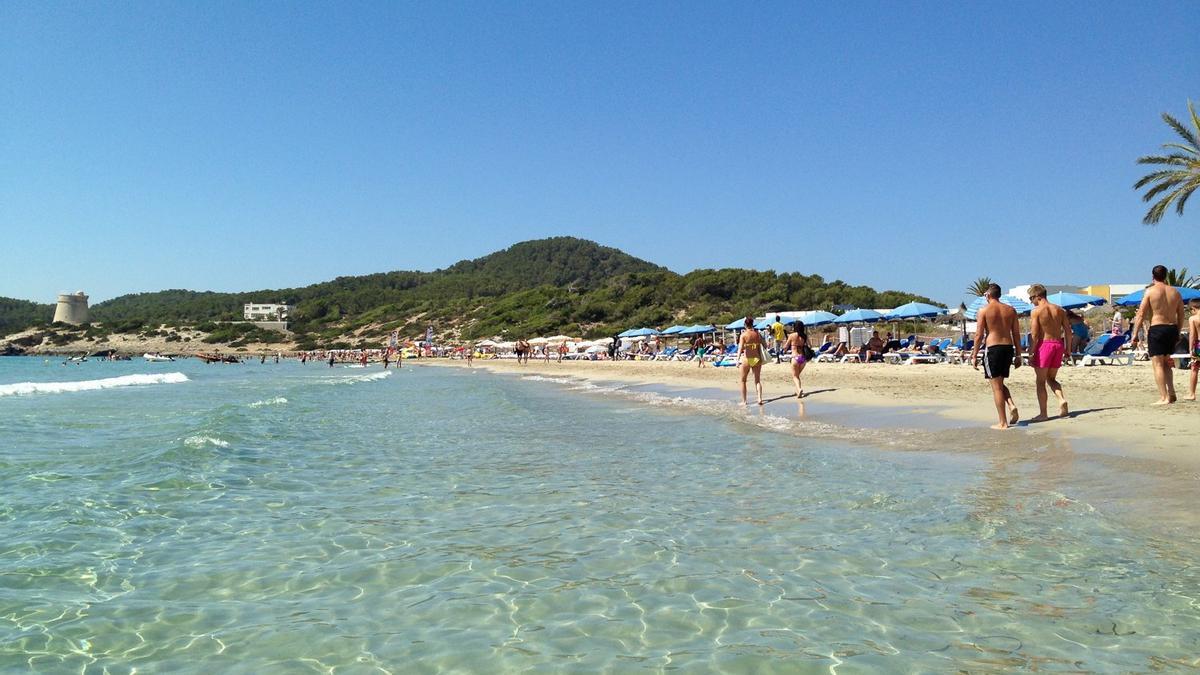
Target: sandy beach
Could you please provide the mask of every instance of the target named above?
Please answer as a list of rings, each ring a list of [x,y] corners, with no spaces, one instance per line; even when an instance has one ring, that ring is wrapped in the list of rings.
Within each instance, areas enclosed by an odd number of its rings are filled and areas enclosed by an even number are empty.
[[[802,376],[807,410],[818,415],[824,406],[864,406],[897,410],[894,418],[904,426],[918,428],[928,426],[922,416],[936,415],[943,426],[947,421],[1001,439],[1008,435],[1045,434],[1070,441],[1076,439],[1125,454],[1200,466],[1200,403],[1182,400],[1171,406],[1150,406],[1156,395],[1148,363],[1138,362],[1131,366],[1064,367],[1059,376],[1071,406],[1070,416],[1032,424],[1024,421],[1038,414],[1032,367],[1016,368],[1009,384],[1024,419],[1016,428],[1001,432],[987,428],[996,421],[991,395],[981,372],[966,365],[933,364],[914,365],[811,363]],[[697,367],[694,363],[646,361],[599,362],[585,361],[532,361],[525,366],[509,360],[476,360],[473,367],[503,373],[582,378],[592,381],[613,381],[634,384],[656,384],[684,389],[718,389],[729,392],[729,400],[738,400],[739,376],[734,368]],[[788,365],[770,363],[763,370],[764,396],[771,401],[795,396]],[[1176,385],[1181,397],[1186,392],[1188,371],[1175,370]],[[454,359],[424,362],[466,367],[465,363]],[[1050,413],[1058,411],[1051,394]],[[754,393],[751,385],[750,398],[753,407]]]

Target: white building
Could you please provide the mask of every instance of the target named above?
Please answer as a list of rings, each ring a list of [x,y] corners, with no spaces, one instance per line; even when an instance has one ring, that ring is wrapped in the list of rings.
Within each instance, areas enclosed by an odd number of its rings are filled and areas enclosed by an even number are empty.
[[[291,312],[295,310],[295,305],[281,304],[264,304],[246,303],[244,306],[244,319],[250,321],[287,321]]]
[[[1045,285],[1047,295],[1052,295],[1059,292],[1072,293],[1081,293],[1081,287],[1077,285]],[[1014,287],[1008,290],[1007,294],[1027,302],[1029,301],[1029,289],[1032,284],[1026,284]]]

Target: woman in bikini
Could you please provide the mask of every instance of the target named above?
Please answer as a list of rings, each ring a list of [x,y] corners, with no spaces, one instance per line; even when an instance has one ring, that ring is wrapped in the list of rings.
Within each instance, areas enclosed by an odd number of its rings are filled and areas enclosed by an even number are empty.
[[[744,322],[745,329],[739,339],[737,353],[741,382],[742,406],[747,405],[747,382],[748,374],[752,371],[754,375],[755,387],[759,405],[764,405],[761,381],[761,370],[764,358],[762,335],[754,328],[753,318],[748,316]]]
[[[796,395],[798,399],[803,397],[803,391],[801,383],[801,374],[807,362],[809,353],[806,330],[804,322],[798,321],[793,325],[792,332],[787,338],[786,347],[790,349],[791,357],[792,378],[796,389]]]

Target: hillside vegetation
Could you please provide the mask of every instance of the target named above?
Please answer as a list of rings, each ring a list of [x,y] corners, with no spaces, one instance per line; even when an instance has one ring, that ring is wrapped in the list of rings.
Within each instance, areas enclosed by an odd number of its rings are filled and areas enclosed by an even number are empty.
[[[660,326],[677,323],[726,322],[749,313],[768,310],[829,308],[837,303],[867,307],[889,307],[926,298],[899,291],[880,292],[865,286],[852,286],[840,281],[827,282],[817,275],[736,269],[698,270],[682,275],[616,250],[580,239],[561,237],[520,243],[502,251],[432,272],[391,272],[336,279],[302,288],[223,293],[171,290],[122,296],[93,306],[93,321],[126,326],[190,325],[240,319],[244,302],[287,302],[297,305],[291,326],[302,346],[378,344],[378,338],[397,328],[407,337],[421,336],[429,324],[441,338],[514,337],[561,333],[599,337],[633,326]],[[33,324],[30,312],[9,320],[8,331]]]

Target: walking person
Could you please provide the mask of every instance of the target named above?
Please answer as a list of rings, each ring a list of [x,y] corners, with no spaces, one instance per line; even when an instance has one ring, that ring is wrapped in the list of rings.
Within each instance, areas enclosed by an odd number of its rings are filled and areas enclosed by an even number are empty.
[[[802,321],[797,321],[793,324],[792,333],[786,338],[785,347],[789,349],[792,372],[792,377],[796,390],[797,399],[803,398],[804,394],[801,382],[801,375],[808,361],[814,353],[808,345],[808,338],[805,325]]]
[[[753,373],[758,405],[764,405],[761,380],[761,369],[765,358],[763,337],[754,327],[753,317],[747,316],[744,322],[744,329],[738,341],[737,354],[737,361],[739,365],[740,376],[742,405],[747,405],[747,380],[749,373]]]
[[[704,367],[705,363],[705,359],[707,340],[705,336],[702,334],[697,336],[693,342],[693,348],[695,357],[698,363],[698,368]]]
[[[1035,308],[1031,315],[1031,335],[1030,346],[1031,362],[1036,374],[1036,392],[1040,412],[1031,422],[1048,420],[1048,398],[1047,385],[1059,401],[1059,417],[1066,417],[1070,410],[1062,387],[1056,378],[1073,335],[1069,315],[1061,307],[1048,301],[1046,288],[1040,284],[1032,284],[1027,292]]]
[[[1010,368],[1020,367],[1021,361],[1016,347],[1020,344],[1020,328],[1017,314],[1013,308],[999,301],[1001,290],[999,286],[993,283],[988,288],[985,294],[987,305],[978,312],[976,319],[978,327],[971,355],[972,366],[977,370],[980,366],[978,356],[980,345],[987,343],[984,358],[984,375],[991,385],[999,423],[990,427],[999,430],[1007,429],[1019,421],[1019,413],[1010,391],[1003,381],[1010,375]]]
[[[1163,265],[1157,265],[1152,270],[1152,285],[1146,290],[1134,322],[1132,346],[1136,348],[1143,322],[1148,322],[1146,342],[1160,398],[1153,405],[1165,405],[1176,403],[1171,354],[1173,354],[1185,321],[1182,298],[1178,290],[1166,283],[1167,270]]]
[[[1188,400],[1196,401],[1197,380],[1200,375],[1200,299],[1194,299],[1189,302],[1192,314],[1188,322],[1188,340],[1190,357],[1190,379]]]

